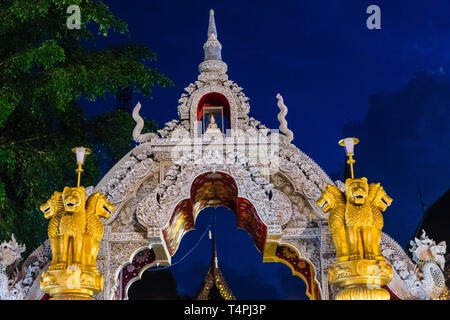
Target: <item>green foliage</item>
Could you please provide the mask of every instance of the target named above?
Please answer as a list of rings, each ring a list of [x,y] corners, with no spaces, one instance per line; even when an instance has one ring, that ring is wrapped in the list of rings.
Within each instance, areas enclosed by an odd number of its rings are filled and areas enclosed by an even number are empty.
[[[116,109],[112,111],[95,117],[88,123],[91,129],[93,141],[95,141],[102,166],[106,165],[110,167],[123,157],[130,149],[132,143],[131,134],[136,124],[130,113],[120,109]],[[148,132],[156,132],[158,128],[157,124],[153,121],[149,120],[145,120],[143,131]]]
[[[25,243],[29,252],[39,245],[46,236],[46,221],[38,209],[40,204],[49,198],[54,190],[62,190],[64,186],[76,184],[75,161],[71,148],[82,145],[97,151],[87,158],[82,177],[82,185],[95,185],[99,180],[100,165],[110,165],[129,150],[134,123],[130,115],[117,109],[87,121],[78,103],[81,97],[90,101],[116,94],[119,88],[130,86],[134,92],[149,96],[154,85],[165,86],[172,85],[171,81],[149,65],[157,58],[155,54],[147,48],[136,44],[126,44],[100,49],[95,46],[96,35],[106,36],[111,32],[128,33],[126,22],[114,16],[102,1],[88,0],[1,0],[0,5],[0,71],[0,240],[9,238],[10,234],[14,233],[18,241]],[[82,29],[70,31],[65,24],[69,15],[65,12],[70,5],[77,5],[81,8]],[[156,130],[154,122],[151,129]]]

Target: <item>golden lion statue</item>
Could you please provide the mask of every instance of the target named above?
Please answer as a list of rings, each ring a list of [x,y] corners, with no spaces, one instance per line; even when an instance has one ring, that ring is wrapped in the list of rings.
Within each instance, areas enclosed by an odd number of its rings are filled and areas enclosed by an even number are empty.
[[[50,220],[48,228],[48,235],[51,243],[52,255],[52,263],[48,270],[60,270],[65,269],[71,266],[75,266],[92,270],[96,270],[96,259],[98,252],[100,242],[103,236],[103,224],[99,217],[108,218],[115,207],[107,200],[105,196],[99,193],[92,194],[86,202],[86,195],[84,187],[76,187],[72,188],[66,187],[62,193],[55,191],[51,198],[39,208],[44,213],[44,217]]]
[[[48,233],[52,254],[52,261],[51,265],[48,269],[52,270],[59,264],[61,259],[60,254],[60,240],[59,225],[62,217],[64,213],[64,208],[62,200],[62,193],[55,191],[51,198],[47,202],[40,206],[40,209],[43,213],[45,218],[50,220],[48,227]]]
[[[103,224],[100,217],[108,218],[114,209],[114,207],[105,196],[99,193],[92,194],[86,201],[86,191],[84,187],[66,187],[63,192],[55,192],[49,200],[44,204],[40,208],[46,218],[50,219],[48,233],[51,242],[52,256],[52,263],[48,270],[41,275],[41,290],[49,294],[56,300],[71,300],[76,299],[91,300],[93,295],[103,289],[103,278],[97,269],[96,262],[100,244],[104,231]]]
[[[59,229],[61,237],[61,263],[65,266],[69,266],[73,265],[82,268],[83,241],[86,228],[86,196],[84,187],[65,187],[63,193],[63,202],[65,213],[61,219]]]
[[[329,227],[332,233],[334,243],[336,247],[337,258],[339,262],[364,259],[371,260],[384,260],[380,250],[381,231],[383,226],[383,217],[381,212],[386,210],[388,206],[392,203],[392,199],[386,193],[379,183],[368,184],[367,179],[365,177],[356,179],[347,179],[345,183],[345,193],[341,192],[337,186],[327,185],[323,193],[316,203],[325,213],[330,211],[329,218]]]
[[[108,218],[114,209],[114,206],[109,202],[105,196],[99,193],[95,193],[88,198],[86,209],[86,231],[84,235],[83,250],[85,253],[83,261],[83,266],[87,269],[96,270],[96,259],[99,249],[100,243],[102,239],[104,230],[102,221],[99,217]]]

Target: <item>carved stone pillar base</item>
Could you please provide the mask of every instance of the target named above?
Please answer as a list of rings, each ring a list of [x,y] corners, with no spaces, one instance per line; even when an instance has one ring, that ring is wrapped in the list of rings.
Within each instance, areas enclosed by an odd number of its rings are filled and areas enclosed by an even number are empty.
[[[392,268],[389,263],[383,260],[367,260],[364,259],[351,261],[339,262],[329,268],[329,282],[334,286],[342,289],[335,297],[336,300],[389,300],[390,296],[388,291],[381,287],[392,281]]]
[[[91,271],[82,270],[75,267],[69,267],[71,268],[60,270],[53,270],[45,272],[42,276],[40,285],[43,292],[47,293],[51,296],[51,300],[93,300],[93,295],[103,290],[103,278],[101,274],[99,274],[97,270]]]

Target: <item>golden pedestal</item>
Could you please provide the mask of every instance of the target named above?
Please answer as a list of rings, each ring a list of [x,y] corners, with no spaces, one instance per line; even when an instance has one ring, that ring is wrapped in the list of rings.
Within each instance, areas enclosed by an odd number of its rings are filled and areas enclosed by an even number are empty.
[[[343,288],[336,296],[334,300],[389,300],[390,296],[389,292],[382,288],[392,280],[392,268],[390,264],[383,260],[369,260],[364,259],[337,263],[329,268],[329,283],[338,288]]]
[[[49,294],[52,297],[51,300],[93,300],[92,296],[103,290],[103,276],[97,271],[90,271],[82,270],[78,268],[70,267],[69,269],[46,271],[42,276],[40,286],[42,291]]]

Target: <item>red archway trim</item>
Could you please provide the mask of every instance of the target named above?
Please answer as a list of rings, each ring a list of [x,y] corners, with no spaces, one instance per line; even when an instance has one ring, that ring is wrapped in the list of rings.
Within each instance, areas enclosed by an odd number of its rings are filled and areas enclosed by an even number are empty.
[[[207,207],[214,207],[223,206],[228,208],[236,214],[237,224],[238,228],[244,229],[251,235],[258,250],[263,253],[267,235],[267,227],[259,217],[253,204],[248,200],[244,198],[238,197],[238,188],[236,183],[231,176],[223,172],[208,172],[198,176],[192,183],[190,191],[190,198],[180,201],[175,208],[172,214],[168,225],[163,231],[163,235],[170,255],[173,256],[178,248],[183,235],[187,232],[195,229],[195,221],[200,211]]]
[[[300,277],[301,279],[305,281],[307,288],[306,293],[308,297],[312,300],[322,300],[321,294],[320,287],[319,283],[315,279],[315,269],[313,265],[308,261],[299,257],[297,251],[290,246],[285,244],[283,245],[278,245],[273,261],[277,262],[281,262],[285,264],[291,268],[293,274]]]
[[[402,300],[396,296],[389,287],[388,285],[387,285],[382,288],[386,289],[389,292],[390,296],[390,300]]]
[[[50,300],[50,295],[46,293],[44,293],[44,295],[39,299],[42,300]]]
[[[150,265],[155,262],[156,256],[154,250],[146,248],[138,252],[133,258],[132,263],[128,263],[121,267],[118,275],[118,279],[116,279],[117,287],[113,294],[115,300],[122,300],[126,299],[130,281],[137,279],[143,271],[145,269]]]

